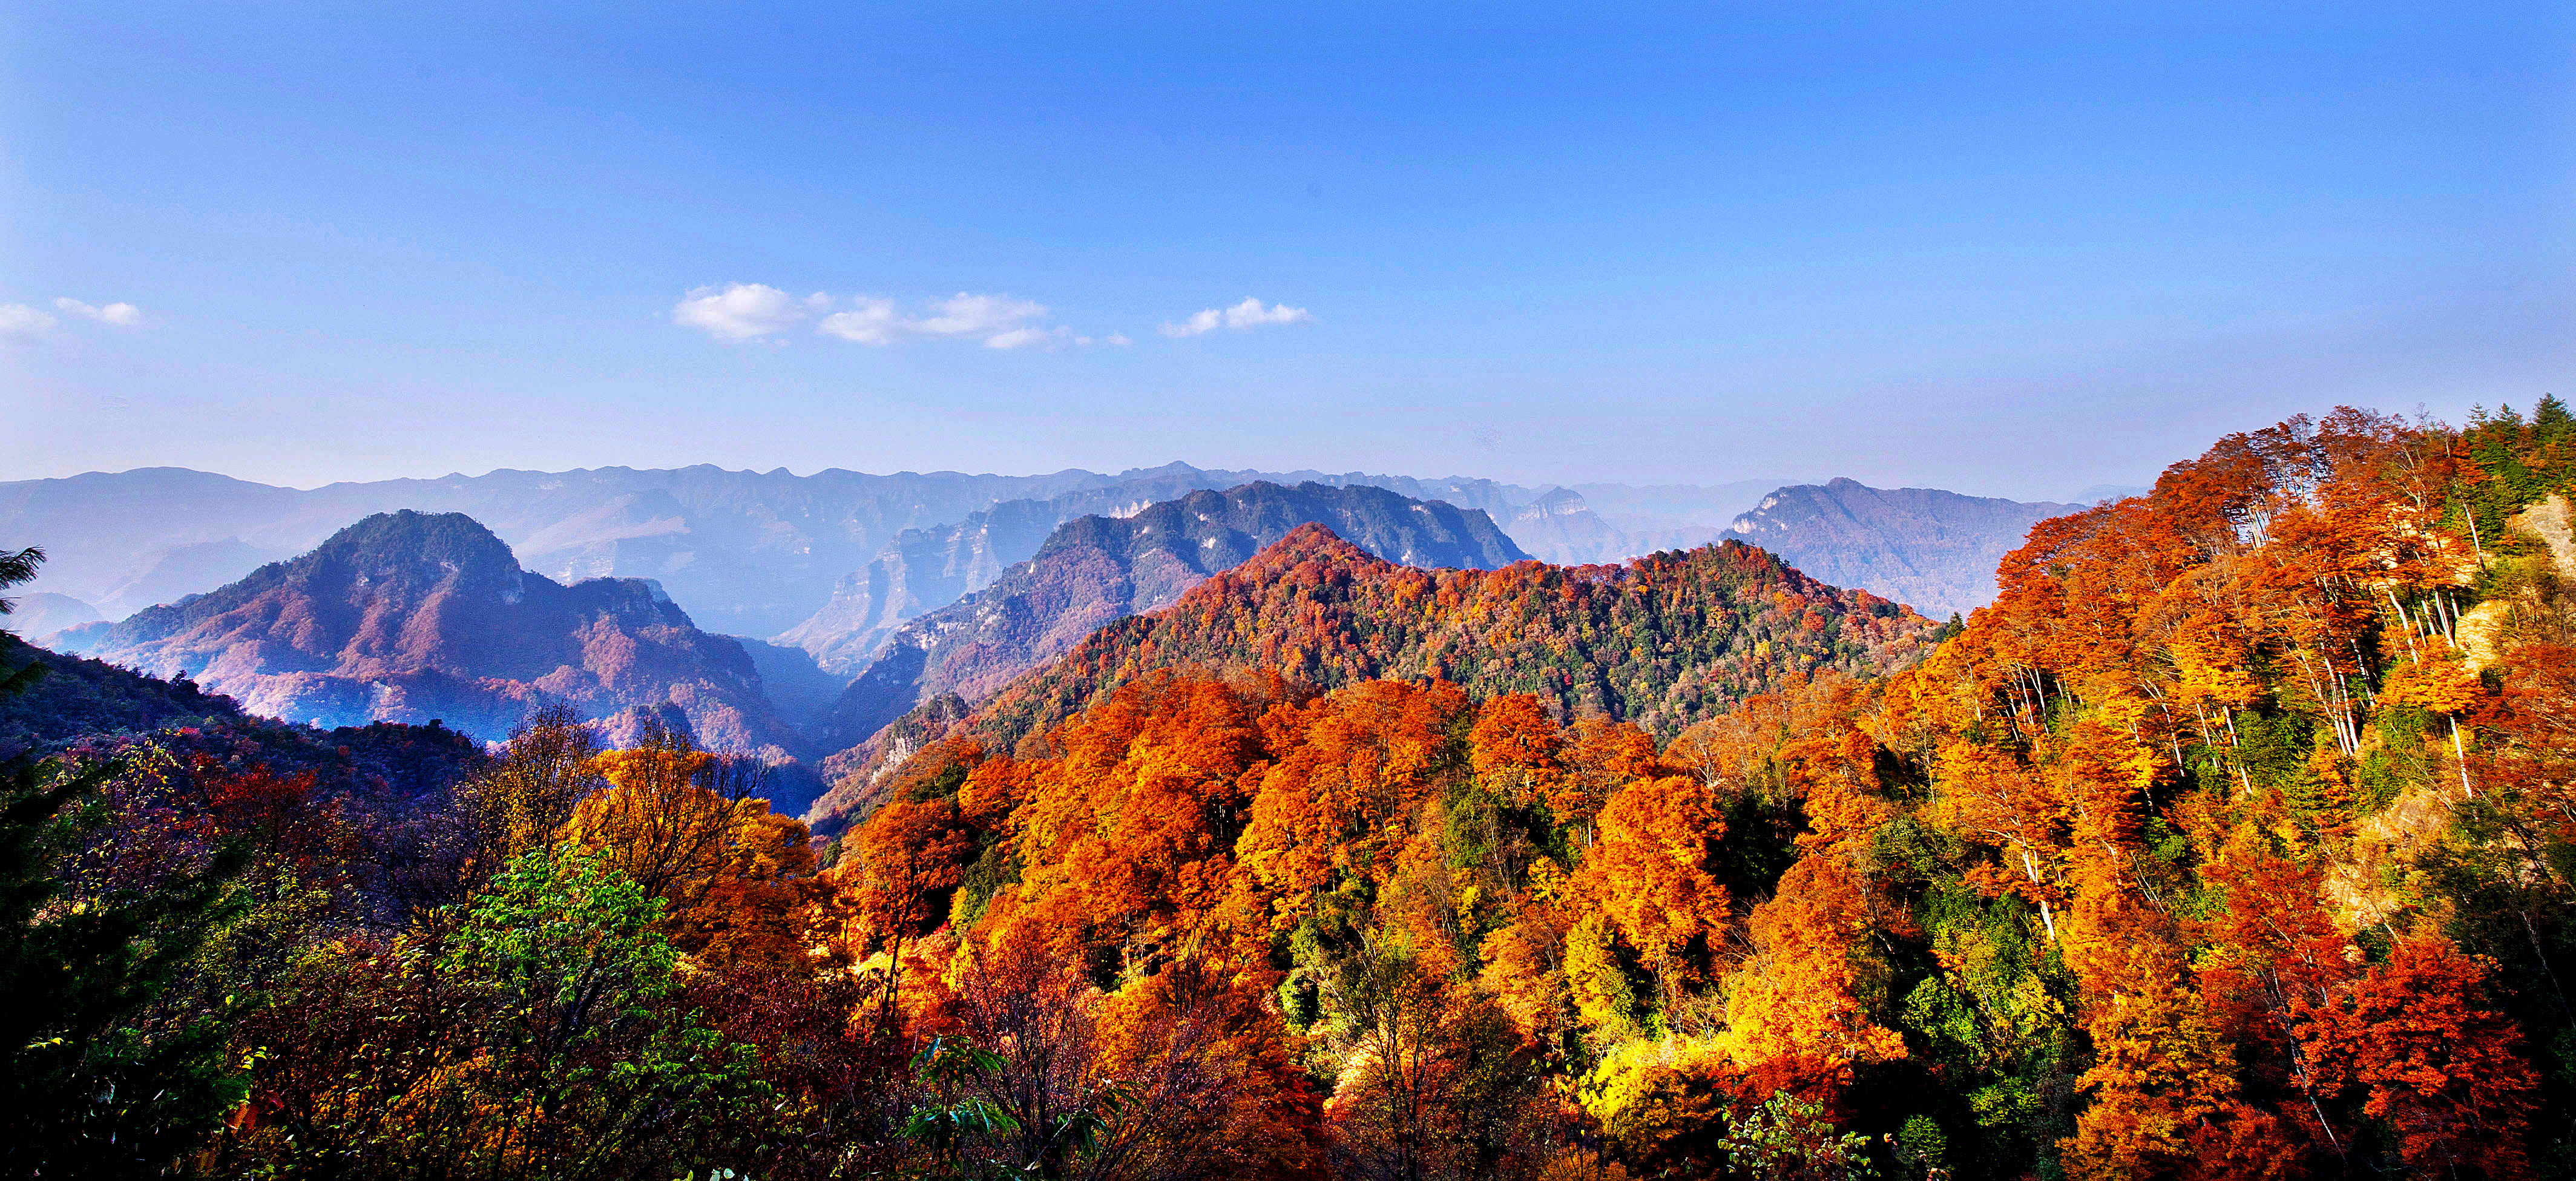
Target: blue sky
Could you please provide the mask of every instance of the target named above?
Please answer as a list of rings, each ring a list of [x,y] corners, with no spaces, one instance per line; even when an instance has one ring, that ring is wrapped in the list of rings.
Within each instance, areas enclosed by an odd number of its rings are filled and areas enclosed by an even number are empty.
[[[172,463],[283,483],[596,465],[1024,471],[1166,463],[1662,483],[1830,475],[2036,498],[2145,479],[2220,433],[2346,402],[2455,416],[2471,404],[2527,403],[2576,374],[2576,20],[2564,5],[1328,7],[408,6],[17,4],[0,17],[0,479]]]

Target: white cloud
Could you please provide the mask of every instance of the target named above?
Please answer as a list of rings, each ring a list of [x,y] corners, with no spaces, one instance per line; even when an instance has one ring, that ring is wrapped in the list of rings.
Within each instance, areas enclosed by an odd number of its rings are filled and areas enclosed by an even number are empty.
[[[1079,341],[1068,328],[1043,326],[1048,310],[1045,305],[1007,295],[962,292],[930,304],[927,316],[904,317],[893,300],[867,296],[853,297],[851,310],[824,317],[816,331],[862,344],[885,346],[907,338],[973,339],[990,348],[1007,350]]]
[[[1069,327],[1046,324],[1049,310],[1044,304],[1004,294],[963,292],[927,303],[920,316],[907,316],[894,299],[867,295],[849,296],[843,310],[831,312],[835,300],[822,292],[798,301],[778,289],[759,284],[733,283],[694,289],[673,310],[673,322],[731,341],[746,341],[772,335],[816,317],[815,333],[865,345],[885,347],[910,339],[970,339],[997,350],[1093,344],[1093,337],[1076,335]],[[1106,341],[1117,346],[1131,343],[1124,334],[1112,334]]]
[[[1014,329],[989,336],[982,342],[989,348],[1006,350],[1034,346],[1051,346],[1068,340],[1078,344],[1087,343],[1089,338],[1075,337],[1069,329],[1060,326],[1052,329],[1029,327]]]
[[[57,320],[52,316],[28,305],[20,304],[0,304],[0,333],[34,335],[48,331],[56,326]]]
[[[852,309],[827,316],[817,325],[817,332],[857,343],[879,346],[892,344],[901,337],[906,328],[892,300],[860,296],[852,299]]]
[[[1132,340],[1123,333],[1113,333],[1105,338],[1105,343],[1114,346],[1124,347],[1133,344]]]
[[[1045,305],[1004,295],[961,293],[933,304],[938,314],[911,323],[911,330],[925,335],[984,338],[988,345],[1002,336],[1015,336],[1026,330],[1026,322],[1043,318],[1047,311]]]
[[[142,314],[136,305],[124,301],[97,306],[66,297],[54,299],[54,306],[63,312],[118,326],[136,326],[142,322]]]
[[[1206,309],[1194,314],[1184,321],[1177,323],[1167,322],[1161,326],[1162,334],[1176,338],[1198,335],[1222,327],[1223,313],[1217,309]]]
[[[761,284],[726,283],[721,289],[712,286],[693,289],[671,312],[675,324],[701,329],[722,340],[746,341],[776,333],[805,320],[811,312],[829,306],[829,299],[820,292],[801,302],[781,290]]]
[[[1248,297],[1240,303],[1223,309],[1204,309],[1177,323],[1167,322],[1160,328],[1164,335],[1177,338],[1199,335],[1222,327],[1237,330],[1266,326],[1287,325],[1312,322],[1314,318],[1308,310],[1281,304],[1265,305],[1256,298]]]

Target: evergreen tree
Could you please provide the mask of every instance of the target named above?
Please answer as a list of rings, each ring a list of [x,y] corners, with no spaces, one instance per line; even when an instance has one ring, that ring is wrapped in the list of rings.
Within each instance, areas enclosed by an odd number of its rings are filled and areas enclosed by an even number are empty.
[[[244,1095],[243,1084],[226,1060],[222,1031],[207,1015],[170,1018],[154,1013],[154,1002],[208,937],[240,908],[230,884],[245,862],[241,849],[225,848],[199,867],[176,870],[143,887],[90,890],[77,887],[65,875],[66,856],[106,818],[95,797],[117,769],[113,763],[74,769],[16,751],[0,762],[0,999],[0,1172],[12,1176],[146,1176],[160,1174],[213,1130]],[[0,555],[0,589],[29,580],[43,554],[33,549]],[[0,695],[21,692],[45,667],[35,662],[0,677]]]

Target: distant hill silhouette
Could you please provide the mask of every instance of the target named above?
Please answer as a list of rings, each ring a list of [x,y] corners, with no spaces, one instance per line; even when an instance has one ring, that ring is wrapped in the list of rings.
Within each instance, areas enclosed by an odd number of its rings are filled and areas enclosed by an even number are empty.
[[[1780,487],[1730,525],[1730,535],[1778,554],[1803,572],[1836,585],[1862,588],[1905,603],[1936,619],[1971,611],[1996,597],[1995,571],[2003,555],[2020,546],[2033,523],[2076,510],[2078,506],[1975,497],[1934,489],[1878,489],[1845,478],[1823,484]]]

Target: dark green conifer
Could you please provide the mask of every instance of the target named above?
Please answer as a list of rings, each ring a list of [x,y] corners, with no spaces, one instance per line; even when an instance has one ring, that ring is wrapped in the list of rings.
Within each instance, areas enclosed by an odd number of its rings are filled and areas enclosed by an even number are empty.
[[[214,1130],[245,1093],[240,1076],[228,1063],[221,1029],[207,1017],[157,1014],[154,1004],[202,943],[240,910],[231,883],[246,859],[238,848],[220,850],[202,866],[170,872],[141,887],[71,881],[66,861],[106,818],[96,796],[116,770],[114,763],[77,769],[24,752],[0,752],[0,1176],[107,1177],[162,1175]],[[0,589],[29,580],[43,554],[33,549],[0,555]],[[0,676],[0,695],[22,692],[45,668],[34,661]]]

